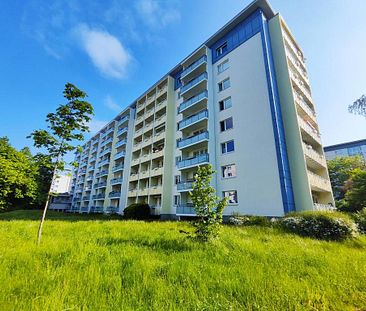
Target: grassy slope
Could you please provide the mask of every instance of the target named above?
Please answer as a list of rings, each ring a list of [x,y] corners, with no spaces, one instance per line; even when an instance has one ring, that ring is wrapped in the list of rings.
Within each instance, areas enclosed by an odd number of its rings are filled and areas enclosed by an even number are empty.
[[[61,214],[50,213],[50,218],[63,220],[50,220],[45,224],[42,245],[36,248],[35,241],[38,222],[29,220],[6,221],[11,218],[22,219],[39,217],[38,212],[18,212],[10,214],[0,214],[0,305],[2,310],[207,310],[366,310],[366,238],[340,243],[318,241],[281,233],[275,229],[223,227],[221,239],[213,244],[201,245],[188,241],[178,229],[190,230],[188,223],[158,222],[145,223],[141,222],[110,220],[100,216],[101,220],[83,221],[70,221],[81,216],[65,216]]]

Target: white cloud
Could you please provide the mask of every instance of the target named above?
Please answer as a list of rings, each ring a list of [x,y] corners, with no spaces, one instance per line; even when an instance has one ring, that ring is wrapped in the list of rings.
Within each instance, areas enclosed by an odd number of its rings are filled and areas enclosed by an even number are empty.
[[[160,27],[164,27],[173,22],[180,20],[180,12],[174,8],[163,6],[158,1],[154,0],[139,0],[136,4],[137,11],[141,16],[144,22],[150,26],[155,28]],[[164,2],[163,2],[165,6],[169,2]]]
[[[82,47],[88,55],[94,64],[100,71],[103,75],[114,78],[121,78],[126,77],[127,71],[127,67],[131,64],[132,58],[128,52],[118,39],[107,32],[102,30],[94,29],[89,28],[86,24],[82,24],[75,29],[75,33],[81,41]]]
[[[114,111],[119,112],[122,110],[121,106],[120,106],[113,100],[111,96],[108,95],[105,99],[104,101],[104,105],[110,109]]]
[[[95,134],[103,128],[108,122],[108,121],[103,120],[99,120],[95,118],[91,120],[88,125],[89,126],[90,134],[90,135],[94,135]]]

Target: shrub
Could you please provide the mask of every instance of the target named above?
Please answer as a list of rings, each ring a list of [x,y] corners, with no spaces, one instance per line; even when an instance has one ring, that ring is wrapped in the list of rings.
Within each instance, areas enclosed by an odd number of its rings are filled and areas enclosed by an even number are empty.
[[[360,232],[360,233],[365,234],[366,234],[366,208],[364,208],[364,209],[360,211],[354,215],[354,219],[357,225]]]
[[[129,219],[141,220],[145,220],[150,218],[150,208],[148,204],[146,203],[134,203],[125,208],[123,212],[124,214],[124,218]]]
[[[266,217],[262,216],[244,215],[242,216],[238,215],[234,215],[229,218],[228,223],[232,225],[236,225],[253,226],[262,226],[266,227],[271,225],[271,224],[270,220]]]
[[[351,219],[342,213],[330,212],[304,212],[300,213],[293,213],[288,215],[279,222],[280,226],[286,230],[293,233],[322,240],[335,240],[339,241],[354,237],[357,233],[357,227]]]

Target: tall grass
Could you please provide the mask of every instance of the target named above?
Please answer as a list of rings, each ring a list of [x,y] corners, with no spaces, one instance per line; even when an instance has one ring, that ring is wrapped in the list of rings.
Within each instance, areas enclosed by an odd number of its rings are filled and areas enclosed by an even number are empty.
[[[251,227],[249,228],[223,226],[221,239],[205,246],[189,240],[178,230],[190,231],[189,224],[174,222],[144,222],[113,220],[109,218],[93,216],[98,219],[84,221],[78,216],[68,216],[51,213],[49,218],[56,219],[62,216],[62,220],[48,220],[45,224],[41,247],[37,247],[35,241],[38,222],[25,218],[37,219],[37,212],[18,212],[18,214],[0,214],[0,310],[7,310],[366,310],[366,238],[341,243],[318,241],[287,234],[272,228]]]

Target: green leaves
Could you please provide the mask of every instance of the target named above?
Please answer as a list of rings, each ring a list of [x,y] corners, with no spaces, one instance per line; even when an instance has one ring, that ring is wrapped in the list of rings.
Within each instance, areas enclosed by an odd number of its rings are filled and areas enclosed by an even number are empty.
[[[220,199],[215,193],[215,189],[210,184],[212,179],[212,175],[216,172],[212,170],[212,165],[201,167],[199,167],[196,175],[195,176],[195,181],[193,185],[193,189],[190,193],[197,217],[197,221],[192,224],[195,228],[195,238],[200,241],[205,242],[209,241],[219,235],[219,229],[222,222],[222,215],[224,210],[227,205],[227,198]]]
[[[364,95],[363,95],[352,104],[350,106],[349,104],[348,111],[351,113],[358,114],[363,116],[366,117],[366,96]]]

